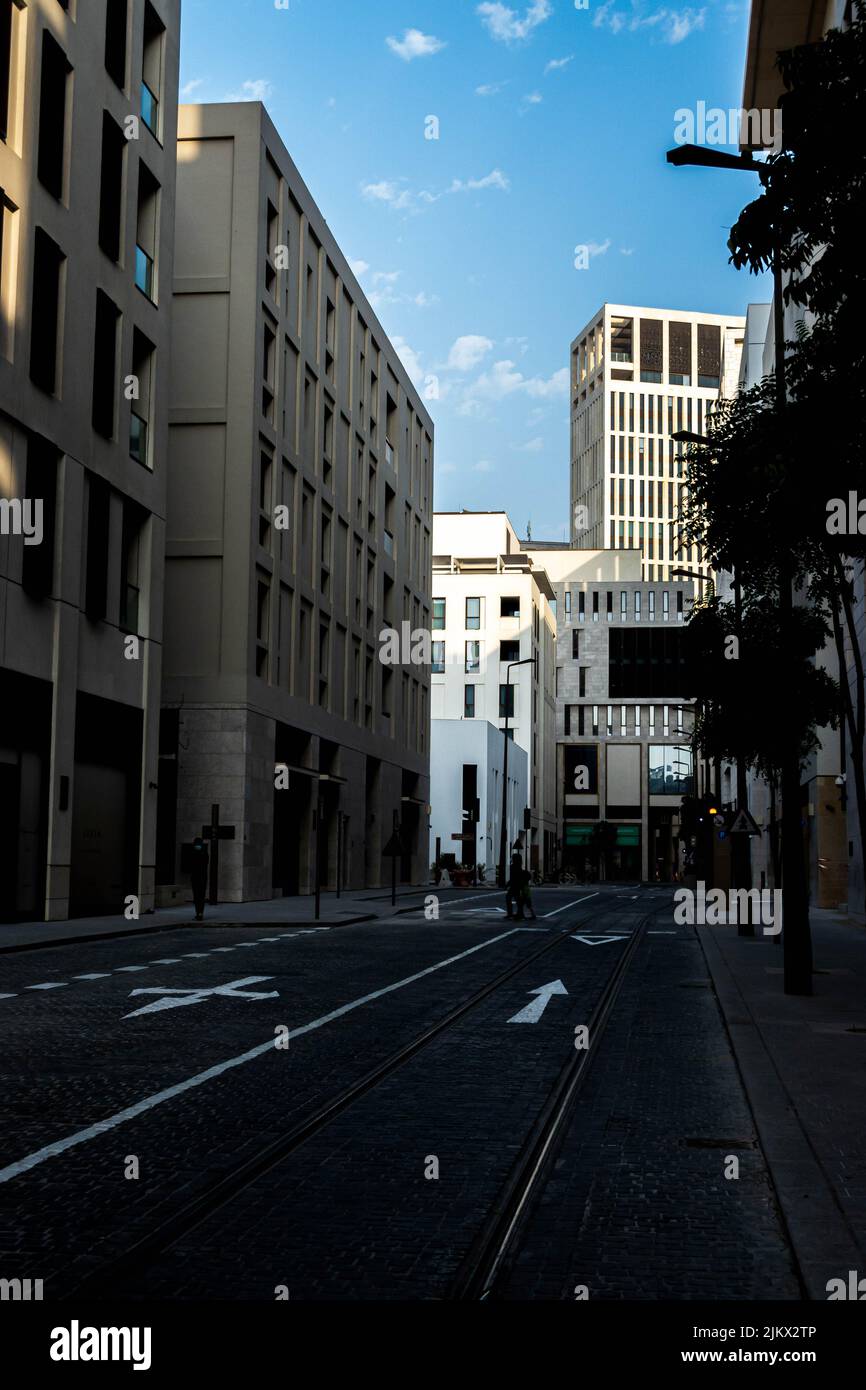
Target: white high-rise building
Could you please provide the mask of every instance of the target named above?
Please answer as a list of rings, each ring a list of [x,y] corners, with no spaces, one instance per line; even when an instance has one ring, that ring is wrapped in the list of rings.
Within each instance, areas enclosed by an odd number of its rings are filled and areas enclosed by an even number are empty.
[[[745,319],[741,316],[604,304],[575,338],[571,348],[571,463],[572,543],[584,548],[642,551],[642,577],[649,583],[710,575],[709,558],[681,539],[678,518],[684,483],[683,445],[671,437],[681,431],[704,434],[708,417],[728,378],[731,388],[737,379]]]

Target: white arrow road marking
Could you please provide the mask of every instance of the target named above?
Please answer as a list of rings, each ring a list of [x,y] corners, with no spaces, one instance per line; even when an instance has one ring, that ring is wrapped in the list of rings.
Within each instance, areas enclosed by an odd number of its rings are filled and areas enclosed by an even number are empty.
[[[533,990],[529,992],[538,997],[508,1020],[509,1023],[537,1023],[554,995],[567,995],[568,992],[561,980],[555,980]]]
[[[647,933],[649,935],[678,934],[673,930],[654,930]]]
[[[466,915],[480,915],[486,917],[492,917],[498,914],[505,915],[505,909],[496,907],[482,909],[471,909],[466,912]]]
[[[616,941],[627,939],[626,935],[612,935],[593,937],[583,935],[573,934],[571,939],[577,940],[589,946],[594,946],[612,941]]]
[[[254,1000],[266,998],[278,997],[278,991],[240,993],[241,988],[268,980],[274,977],[246,977],[220,986],[209,988],[187,989],[170,989],[163,987],[142,988],[131,991],[131,995],[157,994],[165,997],[155,1001],[125,1016],[127,1018],[172,1008],[196,1004],[209,997],[218,996]]]
[[[275,1040],[273,1036],[243,1053],[224,1060],[191,1077],[182,1080],[72,1134],[53,1142],[0,1169],[0,1185],[33,1169],[50,1159],[103,1135],[168,1101],[172,1100],[228,1072],[258,1058],[274,1054]],[[290,1040],[316,1030],[377,999],[408,986],[433,973],[505,939],[521,929],[511,929],[413,974],[353,1000],[310,1022],[289,1031]]]

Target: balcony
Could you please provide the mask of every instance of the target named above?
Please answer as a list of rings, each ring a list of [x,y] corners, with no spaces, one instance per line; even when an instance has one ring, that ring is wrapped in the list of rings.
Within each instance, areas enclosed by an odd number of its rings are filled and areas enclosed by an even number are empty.
[[[131,456],[140,463],[146,466],[148,461],[147,457],[148,449],[148,422],[132,409],[130,423],[130,436],[129,451]]]
[[[140,246],[136,244],[135,257],[135,284],[151,301],[153,300],[154,270],[154,261]]]
[[[158,136],[158,114],[159,102],[157,97],[146,82],[142,79],[140,111],[141,118],[154,135]]]

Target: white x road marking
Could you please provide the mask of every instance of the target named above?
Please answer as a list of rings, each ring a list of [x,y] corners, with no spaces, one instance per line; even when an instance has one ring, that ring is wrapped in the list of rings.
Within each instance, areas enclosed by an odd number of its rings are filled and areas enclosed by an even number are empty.
[[[278,997],[278,991],[240,993],[242,987],[266,981],[274,977],[261,977],[255,976],[242,978],[218,987],[193,989],[171,989],[163,987],[142,988],[131,991],[131,995],[157,994],[164,996],[186,996],[173,998],[163,997],[125,1016],[127,1018],[171,1008],[181,1007],[198,1003],[209,997],[218,996],[255,1000],[274,997]]]

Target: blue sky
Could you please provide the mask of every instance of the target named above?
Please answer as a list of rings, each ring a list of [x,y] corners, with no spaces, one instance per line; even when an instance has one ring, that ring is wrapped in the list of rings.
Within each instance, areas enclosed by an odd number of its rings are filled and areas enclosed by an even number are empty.
[[[758,189],[754,176],[670,168],[665,162],[679,108],[740,107],[749,10],[747,0],[666,6],[653,0],[591,0],[584,10],[567,0],[290,0],[282,10],[271,0],[182,0],[182,101],[261,98],[388,332],[423,391],[435,376],[440,397],[426,401],[436,426],[436,508],[506,508],[521,535],[531,519],[534,539],[567,538],[569,445],[567,374],[570,341],[604,301],[741,314],[749,301],[770,298],[767,283],[727,266],[726,231]],[[575,246],[590,246],[589,268],[575,269]],[[424,138],[430,115],[438,118],[438,139]]]

